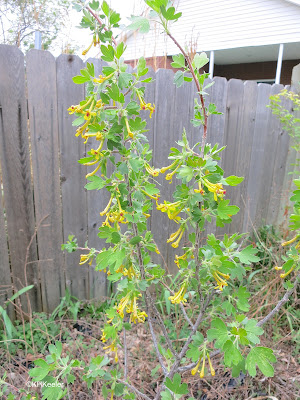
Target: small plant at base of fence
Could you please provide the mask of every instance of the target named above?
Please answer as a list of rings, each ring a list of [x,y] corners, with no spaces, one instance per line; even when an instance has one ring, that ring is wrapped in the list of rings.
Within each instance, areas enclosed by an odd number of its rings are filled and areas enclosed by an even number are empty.
[[[97,271],[104,271],[109,281],[117,283],[117,303],[106,309],[106,323],[102,329],[103,354],[86,367],[78,361],[63,360],[59,356],[53,361],[36,360],[37,367],[29,374],[38,381],[70,375],[69,384],[73,380],[72,368],[78,368],[89,385],[96,380],[101,380],[103,397],[112,399],[116,397],[152,399],[143,390],[132,385],[128,378],[129,355],[126,346],[126,339],[132,325],[147,323],[158,363],[164,377],[153,396],[155,400],[179,399],[189,394],[188,384],[182,382],[182,373],[187,371],[201,379],[208,375],[215,376],[213,356],[222,352],[224,366],[230,368],[234,377],[242,371],[256,377],[258,367],[267,378],[274,375],[273,363],[277,361],[271,349],[259,345],[263,330],[261,326],[270,316],[259,322],[244,315],[249,309],[247,288],[239,285],[253,263],[259,260],[252,245],[242,248],[238,243],[244,235],[235,234],[218,239],[214,234],[208,235],[206,245],[201,245],[200,239],[206,223],[215,222],[219,228],[230,222],[239,209],[226,198],[226,186],[236,186],[244,179],[236,176],[224,177],[224,172],[219,164],[221,148],[207,144],[207,126],[209,115],[218,113],[214,104],[205,105],[206,74],[199,71],[209,62],[206,53],[196,54],[191,58],[171,34],[170,25],[182,16],[165,0],[147,0],[146,4],[151,8],[150,16],[158,19],[169,37],[178,47],[181,53],[173,58],[172,66],[180,70],[174,75],[177,88],[185,81],[195,81],[199,98],[195,102],[193,125],[204,129],[197,145],[191,146],[186,131],[182,135],[182,139],[170,150],[169,159],[162,169],[151,165],[152,153],[147,142],[146,123],[142,118],[147,111],[151,119],[156,105],[147,102],[145,89],[142,85],[152,81],[146,75],[148,71],[144,57],[139,59],[136,72],[129,73],[122,57],[126,47],[123,42],[117,43],[110,29],[118,27],[120,16],[110,8],[106,2],[93,1],[86,6],[79,2],[76,7],[85,14],[80,25],[93,31],[93,41],[84,53],[88,52],[90,47],[99,43],[103,61],[107,62],[100,76],[95,76],[94,66],[90,63],[73,79],[76,84],[86,84],[86,97],[78,104],[69,106],[69,113],[76,116],[73,125],[78,127],[76,133],[84,142],[93,141],[92,149],[79,162],[89,168],[87,190],[107,189],[108,193],[107,203],[100,212],[103,222],[99,230],[99,238],[106,240],[107,246],[100,250],[88,247],[80,248],[72,237],[63,248],[71,252],[77,249],[82,251],[80,264],[90,264],[95,261]],[[166,242],[178,251],[174,261],[178,268],[178,277],[174,290],[169,287],[165,269],[152,261],[151,254],[160,254],[160,243],[154,243],[153,232],[147,231],[147,221],[154,206],[175,228]],[[154,285],[164,291],[169,290],[167,306],[174,305],[182,314],[187,324],[186,339],[182,344],[172,342],[158,307],[155,293],[151,289]],[[156,177],[165,173],[166,184],[177,179],[178,183],[172,199],[162,199]],[[145,33],[150,29],[149,20],[144,17],[132,17],[131,29]],[[214,314],[210,327],[202,331],[205,318],[214,308]],[[123,345],[124,367],[119,369],[119,349]],[[196,313],[190,315],[186,310],[189,303],[195,304]],[[164,343],[159,343],[154,322],[158,324]],[[109,161],[114,167],[112,174],[106,173]],[[297,270],[287,271],[284,265],[283,278]],[[298,248],[296,253],[292,249],[289,257],[299,257]],[[186,235],[189,242],[183,244]],[[63,390],[57,396],[65,395]]]

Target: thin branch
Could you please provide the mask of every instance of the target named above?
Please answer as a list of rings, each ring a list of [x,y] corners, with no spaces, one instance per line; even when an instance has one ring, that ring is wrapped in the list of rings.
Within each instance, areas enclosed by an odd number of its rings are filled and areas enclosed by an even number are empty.
[[[201,90],[199,82],[195,74],[193,66],[189,56],[178,42],[167,29],[166,33],[179,49],[184,56],[187,62],[194,81],[195,82],[200,99],[203,112],[204,122],[203,126],[204,128],[202,139],[201,148],[201,157],[203,157],[204,153],[204,149],[206,141],[207,133],[207,124],[208,118],[207,113],[205,107],[204,97],[201,93]]]
[[[86,6],[88,7],[86,7],[87,9],[93,17],[97,20],[101,27],[106,31],[108,31],[108,29],[96,14],[92,11],[90,7]],[[118,45],[116,40],[112,35],[112,40],[115,46],[117,46]]]
[[[127,379],[128,369],[128,352],[127,345],[126,330],[127,329],[123,328],[123,337],[124,355],[124,377],[125,381]]]
[[[297,287],[297,286],[299,282],[299,278],[297,276],[294,287],[286,291],[285,295],[283,297],[277,304],[272,311],[268,314],[260,321],[257,324],[259,327],[266,323],[273,315],[277,313],[280,309],[289,299],[289,298],[293,293]]]
[[[151,302],[151,306],[155,312],[156,315],[160,326],[162,330],[164,336],[167,342],[168,346],[175,358],[176,360],[179,357],[177,353],[173,347],[172,343],[169,337],[163,321],[160,314],[155,305],[152,298],[151,294],[150,293]],[[149,292],[148,295],[149,297]]]
[[[117,380],[118,382],[123,384],[128,387],[128,388],[134,392],[139,396],[147,400],[151,400],[151,398],[146,395],[145,394],[141,392],[133,386],[125,381],[118,379]]]

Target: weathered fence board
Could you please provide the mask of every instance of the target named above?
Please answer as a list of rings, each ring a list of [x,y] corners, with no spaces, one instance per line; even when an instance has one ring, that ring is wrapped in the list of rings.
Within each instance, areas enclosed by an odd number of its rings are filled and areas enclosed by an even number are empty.
[[[100,216],[100,212],[104,209],[109,200],[110,197],[107,191],[94,191],[87,191],[87,205],[88,227],[88,246],[100,249],[105,246],[105,241],[100,239],[98,236],[98,230],[104,219]],[[92,266],[89,267],[90,289],[90,297],[99,299],[106,295],[109,286],[104,272],[97,271],[93,270],[96,264],[94,259]],[[95,69],[95,76],[101,75],[102,68],[105,64],[101,60],[93,59],[89,59],[88,62],[93,62]],[[86,147],[86,151],[90,150],[92,145],[92,141],[88,141]],[[92,172],[96,166],[89,167],[88,172]],[[108,174],[110,170],[110,165],[108,165]],[[83,190],[82,186],[79,190]],[[80,141],[80,138],[76,139]]]
[[[0,155],[8,238],[12,274],[15,291],[29,284],[34,284],[35,288],[28,293],[33,309],[41,310],[41,304],[38,280],[38,271],[34,262],[37,258],[35,240],[30,244],[35,232],[34,214],[30,167],[27,122],[27,111],[25,93],[24,55],[16,47],[0,45],[0,121]],[[26,310],[27,302],[25,296],[22,296],[22,304]]]
[[[111,287],[104,273],[94,271],[95,259],[92,265],[79,265],[80,253],[64,254],[59,249],[72,233],[77,239],[81,248],[87,239],[89,246],[101,249],[107,244],[98,237],[98,229],[104,220],[99,213],[105,208],[110,196],[106,191],[84,191],[86,173],[93,170],[77,163],[78,159],[85,156],[94,144],[89,140],[85,146],[81,138],[75,137],[75,129],[72,125],[73,116],[68,115],[67,108],[83,99],[85,92],[84,85],[74,85],[71,76],[78,75],[84,64],[80,58],[64,54],[56,60],[50,53],[34,50],[29,52],[26,61],[29,120],[29,127],[26,106],[24,57],[17,48],[1,45],[0,51],[0,156],[3,191],[3,205],[0,209],[0,287],[9,288],[12,284],[16,290],[32,282],[36,288],[29,293],[32,309],[50,311],[57,305],[67,285],[73,295],[81,299],[100,298],[106,295]],[[293,169],[294,152],[289,150],[290,140],[271,110],[266,108],[270,94],[278,93],[282,86],[261,84],[215,77],[213,86],[207,89],[207,103],[214,103],[223,114],[210,116],[207,143],[226,145],[221,162],[227,176],[233,174],[246,177],[242,184],[228,190],[225,196],[242,209],[239,214],[233,217],[233,224],[221,229],[208,226],[202,236],[212,232],[221,236],[225,232],[250,231],[252,224],[257,227],[264,223],[278,224],[282,222],[288,201],[292,176],[286,174]],[[141,113],[148,123],[147,137],[153,152],[153,166],[157,168],[168,165],[171,161],[167,159],[170,147],[175,146],[185,128],[191,145],[201,141],[203,128],[190,125],[194,112],[194,100],[197,91],[194,83],[186,83],[177,90],[173,83],[174,73],[169,70],[154,71],[150,69],[147,76],[153,76],[153,82],[146,86],[145,98],[147,102],[155,103],[156,109],[151,120],[148,111]],[[166,242],[171,233],[178,229],[178,225],[157,210],[154,202],[154,209],[148,225],[162,254],[156,255],[154,261],[162,264],[171,272],[175,272],[174,256],[177,252]],[[178,182],[175,177],[170,185],[165,178],[168,172],[156,178],[161,192],[160,202],[173,201],[172,194]],[[103,63],[98,60],[87,60],[95,64],[96,75],[101,74]],[[181,243],[186,244],[189,238],[186,231]],[[112,172],[111,162],[108,166],[108,175]],[[27,263],[26,280],[24,268],[27,256]],[[25,295],[21,302],[26,306]]]
[[[80,69],[84,68],[84,63],[79,57],[70,55],[62,55],[56,59],[57,83],[58,113],[58,123],[60,146],[60,165],[63,220],[63,239],[64,243],[68,240],[68,236],[72,234],[76,237],[80,246],[83,246],[87,239],[87,204],[86,193],[83,188],[86,182],[86,168],[77,162],[83,155],[85,151],[85,146],[82,140],[78,139],[75,135],[73,125],[72,127],[73,116],[68,114],[66,110],[73,104],[78,104],[84,97],[84,86],[73,84],[72,77],[76,75]],[[70,290],[73,295],[80,299],[89,299],[89,269],[84,265],[79,265],[80,257],[80,252],[65,253],[66,285]]]
[[[255,124],[253,134],[253,144],[251,150],[251,157],[249,169],[249,175],[247,192],[249,200],[249,206],[247,207],[250,211],[245,214],[243,231],[249,231],[254,223],[258,204],[258,198],[260,185],[263,178],[263,163],[265,147],[266,135],[268,128],[268,118],[270,110],[265,107],[269,104],[269,97],[272,89],[271,85],[263,84],[259,84],[255,119]]]
[[[65,284],[64,257],[60,247],[63,241],[62,228],[62,214],[60,180],[60,174],[57,101],[56,78],[56,64],[55,59],[50,53],[36,50],[31,50],[28,54],[26,60],[28,91],[28,101],[32,159],[36,221],[39,226],[37,236],[43,308],[50,311],[56,307],[59,299],[64,294]]]

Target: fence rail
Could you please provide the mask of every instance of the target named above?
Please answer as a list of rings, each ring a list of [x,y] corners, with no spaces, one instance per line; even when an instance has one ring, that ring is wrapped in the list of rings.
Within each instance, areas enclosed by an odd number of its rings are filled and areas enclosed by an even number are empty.
[[[85,64],[78,56],[62,55],[56,59],[48,52],[32,49],[26,57],[15,47],[0,45],[0,155],[2,187],[0,209],[0,284],[6,293],[0,300],[4,301],[12,292],[32,283],[35,288],[28,293],[32,310],[52,312],[68,286],[73,295],[81,299],[99,298],[106,295],[107,283],[103,273],[95,272],[93,267],[79,266],[79,253],[63,254],[60,249],[62,243],[67,240],[69,234],[74,234],[82,246],[87,239],[91,247],[103,247],[96,233],[102,221],[99,212],[107,202],[106,194],[99,192],[85,192],[84,187],[86,170],[76,162],[89,149],[73,134],[72,117],[67,114],[68,105],[81,101],[84,95],[84,86],[73,84],[72,79]],[[289,138],[267,106],[271,94],[278,93],[284,86],[278,85],[259,84],[216,77],[213,85],[209,90],[209,101],[215,103],[223,115],[210,117],[207,141],[228,146],[222,157],[222,166],[228,175],[235,174],[246,178],[240,186],[228,190],[228,197],[242,209],[226,230],[207,228],[207,232],[213,232],[219,235],[226,232],[251,230],[252,224],[257,227],[264,223],[277,224],[282,223],[292,177],[288,175],[294,155],[289,149]],[[182,130],[186,128],[190,141],[194,143],[200,141],[201,131],[191,126],[196,88],[191,84],[186,83],[178,90],[173,84],[173,71],[163,70],[148,73],[156,79],[146,88],[147,101],[156,103],[156,113],[148,123],[148,137],[153,153],[153,162],[156,167],[164,166],[168,151],[181,136]],[[149,224],[160,247],[166,264],[171,271],[174,267],[174,249],[166,244],[167,237],[174,229],[173,223],[154,211]],[[160,177],[162,199],[170,199],[176,183],[169,184]],[[97,73],[101,72],[101,62],[97,60],[88,60],[94,62]],[[22,302],[26,310],[28,300],[24,297]]]

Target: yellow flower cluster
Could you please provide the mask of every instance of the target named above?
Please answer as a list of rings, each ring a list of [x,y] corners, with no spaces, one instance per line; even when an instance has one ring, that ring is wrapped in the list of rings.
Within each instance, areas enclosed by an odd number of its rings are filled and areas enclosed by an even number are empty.
[[[148,163],[145,163],[145,168],[146,170],[151,176],[156,177],[159,175],[160,171],[159,169],[155,169],[151,167]]]
[[[173,248],[178,248],[179,244],[180,241],[183,235],[185,229],[183,225],[181,225],[179,229],[175,232],[171,234],[169,240],[168,238],[167,243],[173,242],[172,245]],[[176,241],[174,240],[177,239]]]
[[[223,290],[224,286],[228,286],[228,283],[226,281],[231,277],[227,274],[225,274],[218,271],[216,271],[212,273],[212,274],[217,283],[217,287],[216,285],[215,289]]]
[[[168,216],[169,219],[174,220],[176,222],[180,220],[180,217],[177,215],[183,210],[184,206],[183,204],[182,206],[182,202],[179,201],[172,203],[166,201],[165,200],[163,204],[158,204],[156,209],[162,212],[166,212]]]
[[[137,305],[137,298],[143,296],[140,294],[136,295],[132,295],[132,292],[128,292],[125,297],[122,298],[118,306],[117,307],[117,311],[121,318],[124,318],[124,311],[126,311],[129,315],[130,313],[130,322],[138,323],[144,323],[147,316],[147,315],[144,311],[140,311]]]
[[[106,218],[102,225],[103,226],[111,226],[109,222],[114,223],[116,222],[125,224],[129,222],[124,218],[124,217],[126,213],[122,208],[119,198],[120,197],[116,197],[116,205],[112,205],[114,197],[115,197],[112,193],[110,199],[105,209],[101,212],[100,211],[100,216],[102,216],[106,215]]]
[[[146,103],[144,99],[141,96],[138,90],[137,93],[140,103],[140,109],[143,110],[149,110],[150,112],[150,113],[149,117],[152,118],[152,115],[155,111],[155,104],[151,105],[151,103]]]
[[[170,296],[169,299],[170,300],[172,304],[178,304],[187,302],[187,301],[184,297],[186,293],[188,285],[187,281],[184,281],[184,282],[181,287],[179,291],[174,294],[174,296]]]
[[[105,350],[108,350],[104,353],[108,353],[112,352],[115,353],[115,357],[114,358],[115,362],[118,362],[118,356],[117,351],[118,351],[116,343],[116,340],[117,339],[113,340],[111,344],[102,348]],[[106,340],[102,340],[102,337],[101,339],[103,342],[107,340],[105,339]]]
[[[100,83],[100,84],[113,77],[114,76],[114,72],[112,73],[107,76],[105,76],[99,75],[99,78],[94,78],[94,82],[96,83]]]
[[[80,260],[79,265],[82,265],[88,262],[89,265],[92,265],[93,260],[93,256],[91,257],[90,258],[89,254],[83,255],[82,253],[80,256]]]
[[[202,367],[199,373],[199,375],[201,379],[204,377],[205,373],[205,361],[206,357],[207,357],[212,377],[213,376],[215,376],[215,371],[212,365],[208,351],[205,356],[201,356],[198,361],[196,367],[191,370],[191,374],[194,375],[198,372],[200,366],[201,360],[203,357],[202,363]]]
[[[82,55],[85,56],[89,51],[94,44],[94,47],[98,44],[100,43],[99,37],[98,39],[95,34],[93,37],[93,39],[90,45],[84,50],[83,49]]]
[[[135,270],[133,265],[131,264],[129,268],[124,268],[126,267],[122,264],[119,268],[114,271],[117,273],[121,273],[124,275],[122,276],[127,276],[131,279],[137,276],[137,274]]]
[[[180,268],[180,260],[186,260],[190,253],[190,258],[193,259],[194,259],[194,255],[189,251],[185,253],[181,256],[175,255],[175,258],[174,263],[178,266],[176,267]]]
[[[204,184],[210,192],[214,193],[214,199],[217,203],[219,197],[220,198],[223,199],[224,195],[226,194],[226,190],[224,190],[222,184],[218,183],[215,184],[210,182],[205,178],[203,181]],[[199,190],[201,194],[201,187],[199,182]]]
[[[170,184],[172,183],[172,179],[174,175],[178,169],[181,165],[182,163],[178,161],[180,160],[175,160],[173,163],[166,167],[162,167],[160,170],[161,173],[165,173],[168,170],[172,168],[175,168],[172,172],[167,174],[165,179],[171,181],[169,182]]]

